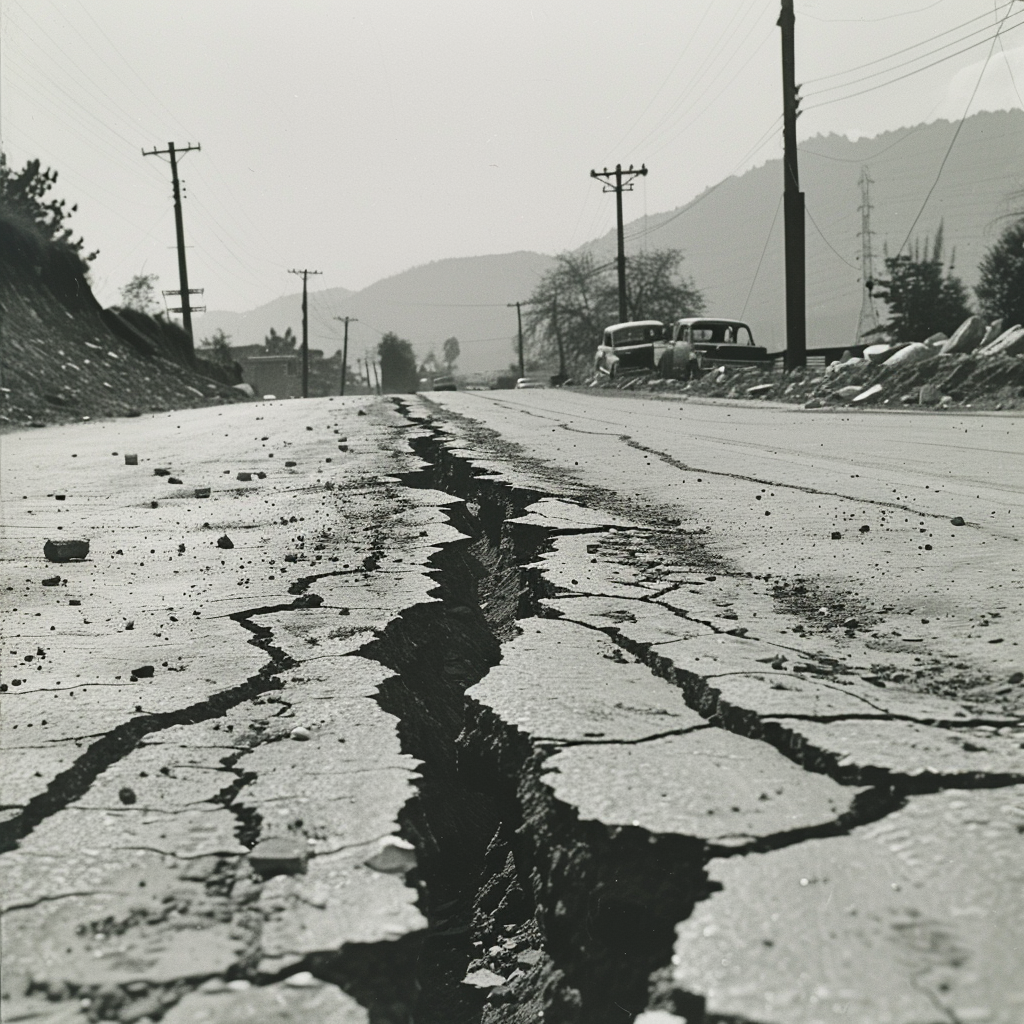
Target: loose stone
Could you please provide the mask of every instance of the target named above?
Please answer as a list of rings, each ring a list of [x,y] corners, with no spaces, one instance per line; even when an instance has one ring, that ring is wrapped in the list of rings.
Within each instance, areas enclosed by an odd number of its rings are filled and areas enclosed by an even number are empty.
[[[67,562],[74,559],[84,559],[89,555],[90,544],[88,540],[48,540],[44,544],[44,555],[49,562]]]

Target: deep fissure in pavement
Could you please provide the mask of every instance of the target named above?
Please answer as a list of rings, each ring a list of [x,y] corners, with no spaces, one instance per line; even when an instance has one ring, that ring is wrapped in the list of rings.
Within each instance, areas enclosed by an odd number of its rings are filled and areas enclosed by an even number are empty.
[[[709,1024],[700,998],[658,982],[672,954],[674,927],[714,890],[704,870],[710,859],[761,853],[818,838],[843,835],[898,810],[912,794],[942,789],[999,787],[1020,780],[1000,775],[892,775],[838,764],[786,733],[782,724],[745,713],[720,700],[713,680],[676,671],[653,644],[634,644],[614,629],[601,629],[602,633],[682,691],[688,705],[715,727],[767,743],[808,771],[826,774],[843,784],[872,787],[854,798],[848,811],[832,821],[723,848],[684,837],[580,821],[543,780],[545,762],[561,745],[530,739],[481,705],[442,687],[446,718],[441,763],[432,797],[418,800],[420,837],[410,824],[409,834],[427,854],[422,879],[426,905],[443,893],[440,916],[429,912],[432,932],[459,933],[461,945],[437,991],[458,982],[462,969],[492,968],[515,983],[495,986],[479,1014],[484,1022],[528,1021],[627,1021],[651,1004]],[[407,485],[433,488],[461,499],[448,508],[450,520],[466,537],[435,556],[442,601],[451,617],[433,639],[445,637],[454,655],[460,641],[451,635],[457,619],[484,672],[501,658],[496,644],[517,634],[517,621],[532,616],[560,617],[542,599],[554,596],[535,564],[560,535],[594,531],[514,523],[533,501],[558,495],[517,486],[479,469],[433,418],[416,419],[400,401],[397,407],[411,420],[410,444],[426,464],[422,472],[403,479]],[[435,877],[430,868],[433,816],[447,796],[449,783],[469,792],[467,821],[454,821],[447,807],[443,816],[456,843],[471,839],[472,855],[455,873],[437,857]],[[428,732],[432,708],[420,705],[410,687],[396,685],[394,711],[421,733]],[[415,647],[407,636],[403,665],[415,666]],[[466,670],[458,683],[464,689],[477,680],[477,672]],[[484,835],[496,825],[489,845]]]
[[[573,810],[556,800],[541,778],[549,749],[536,749],[501,723],[466,717],[464,692],[501,661],[500,643],[517,635],[516,621],[538,614],[544,587],[538,572],[524,567],[546,548],[556,530],[515,530],[508,522],[545,494],[490,479],[447,450],[439,430],[426,428],[399,405],[417,427],[408,441],[426,465],[401,482],[457,496],[445,511],[465,538],[446,545],[431,558],[439,601],[409,608],[359,653],[396,671],[380,688],[379,704],[397,717],[404,750],[423,761],[418,792],[402,812],[403,831],[417,847],[421,909],[431,922],[419,956],[417,1022],[520,1021],[628,1021],[647,1005],[650,974],[669,959],[675,926],[709,890],[703,866],[705,851],[700,841],[581,821]],[[491,987],[488,997],[461,982],[466,973],[497,966],[516,984]]]

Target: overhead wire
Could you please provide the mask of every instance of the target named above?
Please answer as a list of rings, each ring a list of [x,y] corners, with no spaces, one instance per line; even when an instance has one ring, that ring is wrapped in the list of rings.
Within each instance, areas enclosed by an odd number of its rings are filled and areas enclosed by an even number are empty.
[[[845,264],[852,269],[859,272],[857,267],[840,254],[826,237],[817,223],[805,201],[805,211],[815,229],[828,248]]]
[[[696,124],[722,97],[741,74],[748,69],[750,62],[764,47],[774,33],[774,24],[766,32],[750,55],[739,66],[733,74],[697,113],[683,124],[677,127],[678,121],[673,125],[674,132],[669,135],[653,150],[652,155],[656,155],[677,139]],[[706,88],[683,113],[688,113],[708,93]],[[728,61],[722,68],[721,75],[728,65]],[[709,85],[716,81],[719,76],[717,75]],[[742,42],[746,41],[749,36],[749,32]]]
[[[740,314],[740,319],[743,318],[754,289],[777,219],[784,197],[781,193],[773,217],[749,289]]]
[[[888,80],[845,95],[805,106],[802,108],[807,111],[858,97],[907,79],[990,42],[994,44],[999,35],[999,30],[997,33],[977,41],[963,48],[925,65]],[[1014,22],[1010,27],[1015,28],[1024,23],[1024,9],[1020,13],[1020,19]],[[1013,13],[1012,8],[1008,10],[1003,22]],[[829,89],[808,95],[820,95],[825,92],[833,90]],[[889,72],[878,72],[879,76]]]
[[[925,197],[917,214],[914,219],[906,236],[897,253],[897,258],[902,254],[940,179],[945,166],[958,138],[969,111],[983,79],[1001,31],[1010,15],[1012,8],[1008,7],[997,30],[973,90],[969,98],[963,114],[952,137],[940,164],[934,180]]]
[[[703,60],[696,66],[680,90],[679,96],[666,112],[660,118],[632,148],[637,149],[647,143],[654,136],[671,120],[670,130],[706,92],[733,59],[747,37],[743,38],[724,62],[719,61],[720,54],[735,37],[733,26],[737,19],[745,15],[753,7],[755,0],[744,6],[745,0],[741,0],[716,41],[705,53]],[[720,65],[720,69],[701,94],[679,113],[679,109],[692,95],[692,90],[696,83],[703,81],[707,69],[714,66],[717,61]]]
[[[921,13],[934,8],[948,0],[933,0],[931,4],[909,11],[902,11],[876,18],[825,18],[812,14],[804,9],[801,13],[801,17],[808,17],[814,20],[825,23],[876,23],[891,20],[895,18]]]
[[[802,83],[804,86],[845,76],[902,55],[961,29],[978,21],[987,20],[990,15],[986,12],[919,41],[911,45],[892,52],[884,56],[835,72],[825,75],[807,79]],[[967,38],[971,35],[989,30],[987,25],[962,38]],[[949,45],[955,45],[960,39],[944,45],[933,52],[937,52]],[[1009,8],[1017,0],[1008,0],[1003,6]],[[923,54],[922,57],[930,54]],[[911,58],[915,60],[921,58]]]

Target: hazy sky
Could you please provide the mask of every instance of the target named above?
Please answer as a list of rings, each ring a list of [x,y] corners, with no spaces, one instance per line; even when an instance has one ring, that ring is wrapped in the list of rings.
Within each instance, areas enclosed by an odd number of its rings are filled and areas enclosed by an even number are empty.
[[[626,219],[677,207],[713,183],[781,153],[781,79],[777,0],[544,0],[105,0],[0,0],[0,113],[3,146],[14,166],[35,155],[60,172],[59,194],[80,204],[73,222],[90,247],[102,250],[92,273],[100,301],[115,302],[121,285],[140,270],[158,273],[162,288],[177,288],[169,167],[140,149],[192,142],[203,146],[182,161],[190,284],[203,288],[210,309],[247,309],[298,287],[289,267],[323,270],[314,287],[359,288],[414,265],[447,257],[529,249],[552,254],[575,247],[614,226],[614,202],[588,174],[592,167],[645,162],[651,172],[626,199]],[[866,135],[939,117],[960,118],[975,86],[1008,0],[797,0],[797,80],[805,83],[801,138],[823,132]],[[970,111],[1024,106],[1024,0],[1015,0]]]

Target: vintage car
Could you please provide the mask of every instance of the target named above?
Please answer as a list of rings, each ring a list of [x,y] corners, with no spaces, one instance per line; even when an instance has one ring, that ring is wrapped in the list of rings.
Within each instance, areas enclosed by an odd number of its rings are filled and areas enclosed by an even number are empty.
[[[746,323],[736,320],[701,317],[690,317],[675,321],[672,326],[671,337],[664,358],[672,357],[669,367],[675,375],[679,375],[684,361],[692,367],[695,360],[697,367],[721,362],[735,364],[759,364],[770,360],[766,349],[755,344],[750,328]]]
[[[658,364],[658,359],[665,347],[667,332],[665,325],[656,319],[612,324],[604,330],[596,355],[595,372],[613,379],[623,374],[653,372]]]
[[[539,379],[528,377],[517,378],[515,385],[515,389],[542,389],[547,386]]]

